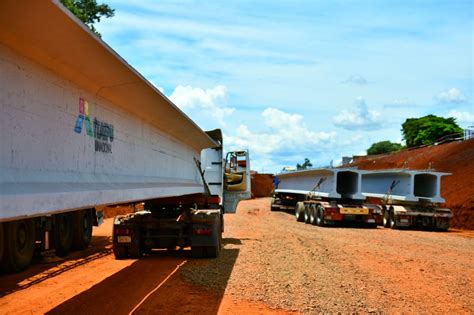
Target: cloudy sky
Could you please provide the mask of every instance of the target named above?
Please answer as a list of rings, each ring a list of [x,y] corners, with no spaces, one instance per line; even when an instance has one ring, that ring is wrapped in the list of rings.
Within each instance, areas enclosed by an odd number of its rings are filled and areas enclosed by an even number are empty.
[[[406,0],[388,1],[276,1],[218,1],[167,0],[151,1],[105,0],[115,11],[115,17],[101,21],[97,26],[103,39],[204,129],[223,128],[226,150],[247,148],[251,151],[252,168],[260,172],[275,172],[286,166],[294,166],[308,157],[316,167],[336,163],[344,156],[363,154],[372,143],[384,140],[400,142],[402,138],[400,128],[405,119],[430,114],[455,117],[463,128],[474,124],[474,2],[469,0],[421,1]]]

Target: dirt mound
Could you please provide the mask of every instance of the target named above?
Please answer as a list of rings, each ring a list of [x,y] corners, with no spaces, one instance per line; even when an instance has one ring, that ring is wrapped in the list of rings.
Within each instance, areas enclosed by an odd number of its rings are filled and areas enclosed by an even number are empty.
[[[260,174],[256,172],[252,172],[251,177],[251,187],[252,197],[256,198],[257,197],[267,197],[271,196],[274,187],[273,186],[273,177],[275,177],[271,174]]]
[[[103,211],[104,219],[108,218],[112,218],[116,216],[117,215],[122,215],[139,211],[143,210],[143,204],[139,203],[135,205],[131,204],[125,204],[113,206],[108,206],[100,207],[96,208]]]
[[[397,168],[420,169],[435,169],[436,171],[452,173],[452,175],[442,177],[441,186],[441,196],[446,199],[445,206],[451,209],[454,213],[454,217],[452,223],[452,227],[474,230],[474,139],[465,141],[448,143],[436,146],[432,146],[389,154],[370,156],[355,157],[352,165],[357,166],[361,169],[376,169]]]

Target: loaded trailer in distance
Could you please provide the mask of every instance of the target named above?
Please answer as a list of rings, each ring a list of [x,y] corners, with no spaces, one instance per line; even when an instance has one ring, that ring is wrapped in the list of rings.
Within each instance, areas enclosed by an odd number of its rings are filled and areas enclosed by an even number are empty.
[[[363,195],[381,204],[383,209],[383,226],[394,229],[415,227],[443,231],[448,231],[453,214],[450,209],[440,206],[446,201],[440,196],[441,186],[441,177],[451,174],[425,170],[416,170],[395,169],[391,170],[386,170],[366,171],[362,176],[362,187]]]
[[[92,240],[92,226],[101,222],[101,212],[96,210],[98,206],[145,202],[147,206],[170,213],[170,201],[174,207],[173,216],[161,213],[157,216],[172,217],[181,228],[174,227],[167,233],[160,234],[163,238],[179,231],[196,233],[193,242],[207,247],[206,239],[219,235],[222,229],[222,212],[234,209],[238,200],[250,196],[247,155],[245,151],[228,155],[228,184],[223,180],[222,139],[218,130],[207,134],[57,1],[22,2],[7,0],[0,3],[0,263],[1,269],[15,272],[27,268],[35,255],[54,254],[64,257],[70,250],[86,248]],[[173,217],[179,206],[193,206],[192,218]],[[202,151],[214,156],[205,159],[214,167],[201,166],[207,171],[203,175],[200,163]],[[213,191],[213,187],[229,188],[232,192],[228,197]],[[216,211],[199,212],[203,207]],[[210,189],[206,192],[203,177]],[[183,226],[184,221],[193,223],[187,227]],[[202,228],[189,229],[202,223]]]
[[[322,226],[345,222],[357,223],[375,228],[382,222],[382,210],[380,206],[364,203],[366,197],[360,192],[362,171],[352,168],[323,168],[281,173],[277,175],[279,180],[278,186],[275,190],[271,210],[285,210],[294,211],[297,221]]]

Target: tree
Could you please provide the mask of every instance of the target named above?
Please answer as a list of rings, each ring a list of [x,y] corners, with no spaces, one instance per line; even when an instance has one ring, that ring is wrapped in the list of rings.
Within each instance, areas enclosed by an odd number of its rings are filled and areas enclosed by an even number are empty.
[[[452,134],[460,133],[463,131],[457,124],[454,117],[445,118],[432,115],[428,115],[420,118],[408,118],[402,125],[402,131],[404,139],[406,142],[407,147],[412,147],[432,143],[444,136]]]
[[[308,158],[305,158],[305,160],[303,164],[301,166],[298,162],[296,166],[297,170],[304,170],[310,167],[312,167],[312,164]]]
[[[367,148],[367,153],[368,155],[372,155],[386,153],[397,151],[399,151],[402,147],[402,145],[398,143],[394,143],[389,141],[380,141],[382,142],[377,142],[371,145],[371,146],[368,150]]]
[[[99,20],[103,17],[109,18],[114,16],[114,9],[110,8],[107,4],[97,4],[96,0],[60,0],[60,2],[74,14],[78,18],[85,24],[97,35],[101,38],[101,35],[95,28],[93,24],[101,21]]]

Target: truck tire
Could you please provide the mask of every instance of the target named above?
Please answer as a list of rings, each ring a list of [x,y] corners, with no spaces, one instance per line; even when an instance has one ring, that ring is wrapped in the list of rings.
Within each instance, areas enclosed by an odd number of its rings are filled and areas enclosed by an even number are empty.
[[[192,246],[191,249],[191,257],[196,258],[204,258],[207,251],[206,250],[204,246]]]
[[[73,236],[72,247],[77,250],[81,250],[87,248],[92,240],[93,218],[91,210],[87,209],[88,210],[83,210],[77,211],[72,214]]]
[[[273,211],[277,211],[278,209],[279,208],[275,206],[275,199],[273,196],[270,200],[270,210]]]
[[[73,233],[72,214],[68,213],[63,213],[55,215],[54,223],[54,237],[55,243],[56,255],[60,257],[66,256],[70,251],[73,241]]]
[[[310,207],[310,224],[312,225],[316,225],[316,211],[317,213],[316,206],[313,204],[311,204]]]
[[[295,215],[297,222],[303,222],[304,220],[304,207],[305,207],[303,202],[297,202],[295,209]]]
[[[127,258],[128,254],[127,253],[127,248],[124,246],[113,246],[113,252],[116,259],[123,259]]]
[[[394,211],[390,211],[389,214],[389,224],[390,228],[395,229],[397,229],[398,228],[395,217]]]
[[[221,229],[220,223],[216,230],[218,233],[217,237],[213,246],[207,246],[205,249],[205,256],[208,258],[218,258],[220,254],[221,247],[222,241],[222,233],[220,233]]]
[[[383,219],[383,225],[385,228],[389,228],[390,226],[390,211],[391,213],[390,209],[388,209],[384,208]]]
[[[304,221],[306,224],[310,224],[310,206],[309,204],[305,204],[304,207]]]
[[[319,226],[324,227],[326,225],[324,219],[324,208],[320,205],[317,206],[316,219],[316,224]]]
[[[33,258],[35,242],[35,228],[33,219],[24,219],[26,220],[21,220],[4,223],[3,230],[4,228],[4,252],[2,264],[2,269],[9,272],[18,272],[27,268],[30,264]]]

